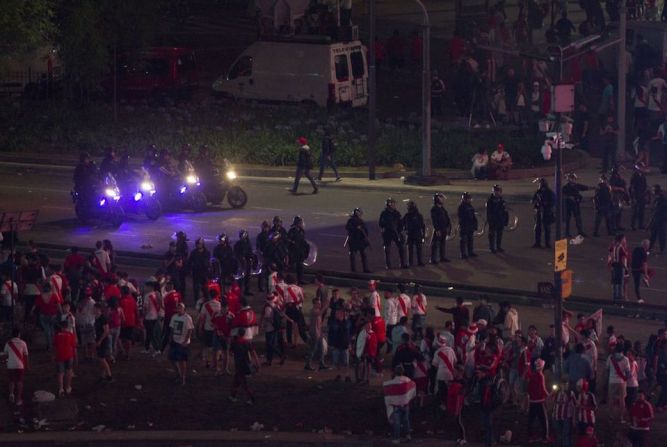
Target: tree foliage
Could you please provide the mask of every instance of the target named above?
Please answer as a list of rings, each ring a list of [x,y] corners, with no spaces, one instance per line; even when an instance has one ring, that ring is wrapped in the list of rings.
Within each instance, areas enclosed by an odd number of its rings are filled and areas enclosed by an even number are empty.
[[[23,54],[49,43],[55,29],[53,19],[53,5],[51,0],[0,0],[0,53],[4,58]]]

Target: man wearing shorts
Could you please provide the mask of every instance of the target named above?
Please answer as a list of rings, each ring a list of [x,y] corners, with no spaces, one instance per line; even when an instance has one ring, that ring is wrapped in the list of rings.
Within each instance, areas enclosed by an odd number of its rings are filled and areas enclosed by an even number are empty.
[[[611,415],[612,421],[616,423],[623,422],[623,417],[625,410],[625,402],[627,381],[631,373],[629,361],[627,357],[623,354],[623,344],[617,344],[615,348],[614,353],[610,355],[607,361],[608,379],[609,387],[608,402],[611,407]]]
[[[26,343],[20,337],[20,331],[18,327],[14,327],[12,331],[12,338],[6,343],[1,356],[7,358],[7,363],[9,390],[9,399],[10,403],[14,403],[18,406],[22,406],[23,385],[24,373],[28,366],[28,351]]]
[[[73,365],[75,357],[76,347],[76,338],[72,332],[63,329],[60,325],[56,325],[55,329],[56,333],[54,337],[54,349],[57,368],[58,394],[60,397],[71,394],[72,390]]]
[[[216,355],[213,350],[214,334],[214,330],[215,328],[213,322],[215,316],[220,312],[221,307],[214,290],[213,294],[209,294],[207,300],[202,306],[198,319],[198,330],[203,334],[204,346],[202,357],[205,361],[206,368],[210,368],[212,362],[215,368],[216,361],[213,357]]]
[[[189,348],[194,327],[192,319],[185,311],[185,306],[182,302],[178,302],[176,309],[176,314],[172,316],[169,325],[171,333],[171,340],[169,354],[169,360],[174,363],[178,371],[182,385],[186,385],[187,365],[189,353]]]
[[[113,382],[110,366],[111,351],[110,336],[110,329],[107,317],[103,313],[103,305],[100,303],[96,303],[94,307],[95,311],[95,316],[94,329],[96,352],[99,362],[102,374],[98,382],[102,383],[106,382],[109,383]]]
[[[128,360],[130,356],[130,349],[131,349],[138,317],[136,300],[130,292],[129,286],[122,286],[121,289],[122,297],[119,304],[123,312],[124,317],[121,322],[120,339],[125,357]]]

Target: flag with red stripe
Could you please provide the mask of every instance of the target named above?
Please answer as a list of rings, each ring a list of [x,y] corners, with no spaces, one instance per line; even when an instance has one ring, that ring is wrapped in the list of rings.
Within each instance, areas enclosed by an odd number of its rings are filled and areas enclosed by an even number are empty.
[[[402,407],[408,405],[416,395],[416,383],[409,378],[404,376],[397,376],[390,380],[383,383],[384,393],[384,399],[388,418],[390,419],[394,409],[394,407]]]

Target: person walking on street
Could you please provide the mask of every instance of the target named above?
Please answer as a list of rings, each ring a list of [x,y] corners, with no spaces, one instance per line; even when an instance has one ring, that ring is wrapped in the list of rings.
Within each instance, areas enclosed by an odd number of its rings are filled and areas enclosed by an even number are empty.
[[[551,226],[555,221],[554,211],[555,199],[554,193],[549,187],[546,179],[540,178],[538,181],[539,186],[533,197],[532,201],[535,212],[535,228],[534,226],[535,238],[533,248],[541,248],[542,233],[544,233],[545,248],[551,248],[550,232]]]
[[[574,217],[575,223],[577,230],[577,234],[583,237],[587,237],[583,230],[580,205],[583,198],[581,192],[586,191],[590,188],[577,182],[577,175],[573,173],[567,174],[567,183],[563,186],[562,191],[565,203],[565,233],[568,238],[570,238],[572,234],[570,230],[572,217]]]
[[[396,245],[398,251],[401,267],[404,269],[409,268],[405,262],[403,226],[403,221],[400,213],[396,208],[396,201],[392,198],[386,199],[386,207],[381,213],[378,224],[382,235],[385,257],[385,266],[387,270],[391,270],[391,247],[392,243]]]
[[[313,163],[311,150],[305,137],[299,137],[296,142],[300,145],[293,187],[290,190],[291,193],[296,194],[302,176],[306,177],[310,182],[313,189],[313,194],[318,194],[318,187],[311,174],[311,171],[313,167]]]
[[[640,287],[642,280],[648,287],[650,276],[648,265],[648,260],[650,241],[645,239],[644,238],[639,246],[635,247],[631,256],[631,265],[635,296],[639,304],[645,303],[641,296],[640,291]]]
[[[363,211],[359,208],[355,208],[352,214],[346,224],[347,239],[345,244],[349,251],[350,269],[352,272],[356,272],[356,253],[358,253],[361,259],[362,267],[364,273],[370,273],[367,260],[366,249],[371,246],[368,237],[368,230],[362,218],[363,216]]]
[[[177,305],[177,313],[173,315],[168,323],[171,333],[171,340],[169,354],[169,360],[173,362],[178,371],[181,385],[185,385],[186,383],[191,338],[194,330],[194,325],[191,317],[185,311],[185,306],[181,301]]]
[[[439,262],[451,262],[446,256],[446,240],[451,231],[451,221],[444,204],[445,196],[441,193],[435,193],[433,197],[433,206],[431,209],[431,219],[434,232],[431,243],[431,263],[436,264]]]
[[[319,164],[319,173],[318,180],[322,182],[323,175],[327,164],[330,165],[333,171],[337,182],[341,181],[341,179],[334,158],[337,147],[332,135],[330,131],[327,129],[322,140]]]
[[[611,271],[612,297],[613,301],[620,301],[624,300],[624,289],[625,276],[628,266],[627,240],[623,234],[618,234],[615,238],[609,250],[608,260]]]
[[[475,211],[471,203],[472,200],[471,196],[468,192],[464,192],[457,212],[459,224],[460,248],[460,254],[462,259],[466,259],[470,257],[477,257],[473,250],[473,241],[474,233],[478,228],[478,223]]]
[[[12,338],[7,341],[0,356],[6,361],[9,390],[9,400],[10,404],[14,404],[18,407],[22,406],[23,402],[23,388],[25,371],[29,366],[29,357],[27,344],[20,337],[20,330],[16,325],[12,330]]]
[[[487,215],[489,248],[492,253],[503,253],[502,242],[503,231],[509,220],[509,217],[505,201],[502,196],[502,187],[497,184],[493,186],[493,192],[486,203],[486,211]]]
[[[403,221],[402,225],[405,229],[407,233],[408,262],[410,267],[415,265],[414,253],[416,250],[416,264],[420,266],[424,266],[422,255],[422,248],[425,238],[425,232],[426,228],[424,222],[423,216],[419,211],[414,201],[408,201],[408,211],[403,217]]]
[[[243,389],[247,396],[247,404],[252,405],[255,401],[254,395],[248,385],[246,377],[251,375],[255,369],[255,371],[259,369],[258,357],[251,341],[245,337],[245,328],[239,328],[237,335],[232,339],[231,348],[234,358],[235,370],[232,389],[229,399],[232,402],[238,402],[237,396],[239,388]]]

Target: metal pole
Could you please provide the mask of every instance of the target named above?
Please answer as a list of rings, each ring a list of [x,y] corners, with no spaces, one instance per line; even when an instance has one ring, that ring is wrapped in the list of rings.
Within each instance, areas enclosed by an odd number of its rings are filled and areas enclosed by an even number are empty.
[[[422,65],[423,69],[422,78],[422,166],[421,175],[425,177],[431,176],[432,171],[431,166],[431,80],[430,57],[430,22],[427,10],[421,0],[415,0],[421,8],[424,15],[423,46]]]
[[[562,304],[561,291],[562,287],[561,278],[561,272],[554,272],[554,323],[556,346],[555,371],[555,379],[560,380],[563,368],[563,343]],[[563,206],[562,187],[562,162],[563,154],[562,125],[560,121],[560,114],[558,114],[558,132],[556,166],[555,178],[556,210],[555,222],[556,226],[556,241],[560,240],[562,236],[562,210]]]
[[[368,105],[368,150],[367,157],[369,172],[369,180],[376,180],[375,165],[376,139],[376,98],[377,94],[376,77],[376,63],[375,40],[375,27],[376,23],[375,8],[376,0],[369,0],[369,67],[368,88],[369,92]]]
[[[10,296],[12,297],[11,304],[11,329],[13,333],[15,325],[15,299],[18,297],[14,297],[13,290],[16,279],[15,257],[14,253],[15,249],[15,238],[16,240],[15,228],[13,218],[10,218],[9,223],[10,233],[10,249],[9,260],[8,264],[10,269]]]
[[[618,128],[617,151],[617,160],[623,160],[625,155],[626,116],[626,86],[627,82],[626,75],[626,38],[627,18],[625,1],[620,1],[619,35],[620,41],[618,51],[618,80],[617,117]]]

